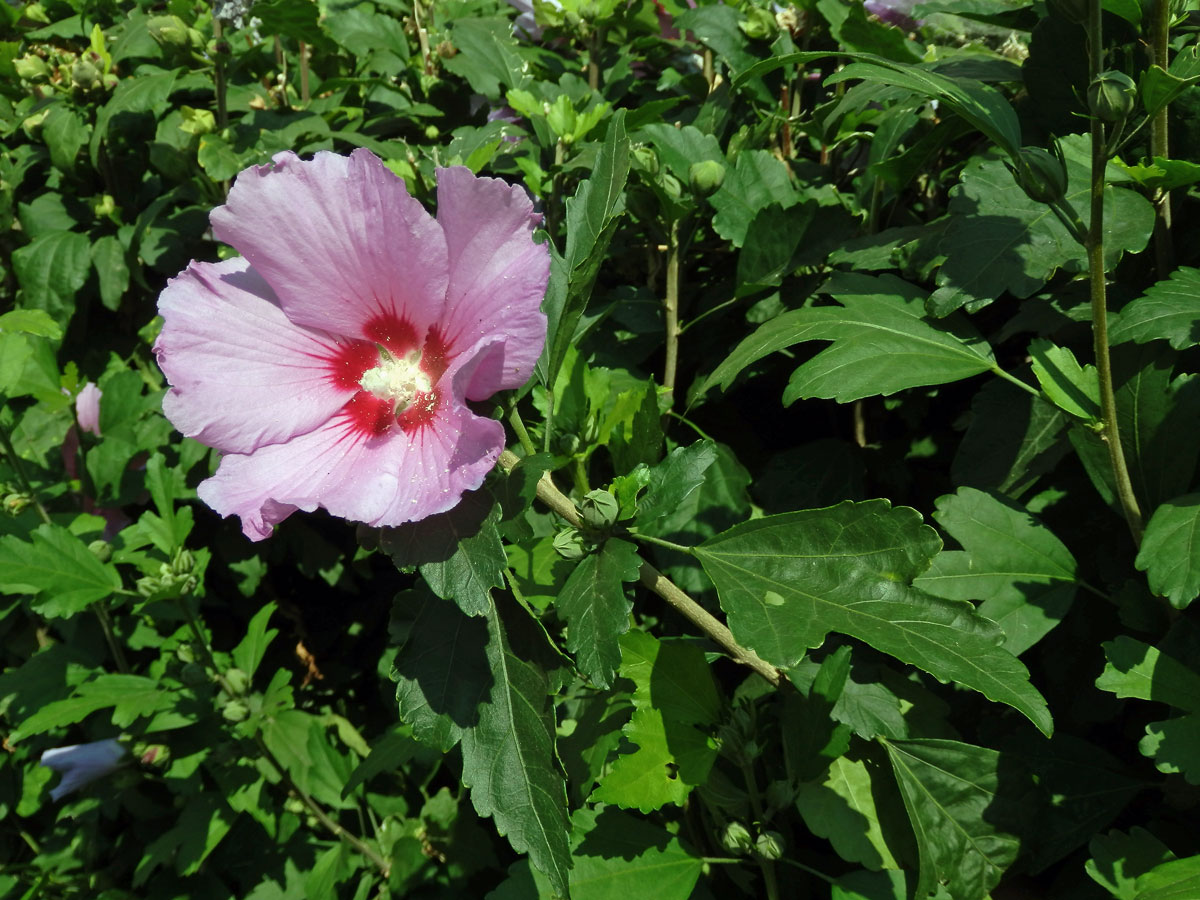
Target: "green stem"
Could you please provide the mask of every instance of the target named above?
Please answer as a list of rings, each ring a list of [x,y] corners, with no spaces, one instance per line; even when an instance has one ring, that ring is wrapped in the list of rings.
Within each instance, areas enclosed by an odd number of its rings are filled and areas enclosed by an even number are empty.
[[[664,547],[690,556],[693,555],[693,548],[649,535],[630,530],[629,535],[637,541],[642,541]]]
[[[34,490],[24,471],[23,465],[12,444],[8,430],[0,424],[0,444],[6,455],[23,492],[27,494],[43,522],[47,524],[51,524],[51,519],[47,511],[38,499]]]
[[[1118,499],[1135,544],[1140,545],[1144,528],[1141,514],[1127,467],[1119,432],[1109,350],[1107,315],[1106,278],[1104,252],[1104,204],[1105,172],[1107,161],[1104,124],[1097,118],[1091,120],[1091,212],[1087,244],[1094,343],[1104,430],[1101,437],[1107,445]],[[1090,80],[1094,81],[1101,71],[1103,63],[1102,22],[1101,0],[1090,0],[1088,37]]]
[[[1036,397],[1042,396],[1040,391],[1018,378],[1005,371],[997,366],[994,366],[991,371],[996,375],[1006,380]]]
[[[757,786],[752,761],[744,760],[741,766],[753,814],[760,830],[765,827],[764,812]],[[773,861],[758,856],[758,861],[764,880],[767,900],[778,900],[779,895],[777,877]]]
[[[414,0],[412,7],[413,18],[423,63],[422,72],[427,75],[432,74],[432,67],[428,34],[421,21],[420,8],[422,0]]]
[[[107,610],[97,601],[88,605],[98,619],[103,635],[113,657],[118,670],[122,673],[128,674],[130,669],[122,647],[116,639],[111,620]]]
[[[213,31],[214,43],[216,48],[214,56],[214,89],[217,109],[216,114],[216,122],[218,129],[224,129],[228,123],[227,111],[226,84],[224,65],[223,34],[223,24],[219,18],[213,15]]]
[[[671,220],[668,237],[668,250],[664,304],[665,322],[665,357],[663,383],[669,408],[674,402],[674,391],[677,371],[678,347],[680,333],[679,318],[680,260],[679,220]]]
[[[1170,191],[1160,190],[1154,198],[1155,216],[1154,237],[1157,273],[1159,278],[1165,278],[1174,265],[1174,251],[1171,230],[1172,221]],[[1151,55],[1151,63],[1164,69],[1168,68],[1170,4],[1167,0],[1157,0],[1152,5],[1149,40]],[[1151,157],[1169,158],[1168,107],[1164,106],[1151,120],[1150,149]]]
[[[515,405],[510,413],[509,420],[517,437],[519,442],[527,455],[534,455],[537,451],[519,413]]]

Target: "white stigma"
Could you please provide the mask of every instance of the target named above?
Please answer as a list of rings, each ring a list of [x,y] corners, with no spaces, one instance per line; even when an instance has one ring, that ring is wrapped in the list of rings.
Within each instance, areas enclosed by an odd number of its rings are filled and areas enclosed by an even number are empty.
[[[397,415],[413,404],[419,395],[429,393],[432,389],[430,378],[420,367],[421,350],[414,350],[398,359],[381,347],[379,365],[365,372],[359,382],[362,389],[381,399],[394,402]]]

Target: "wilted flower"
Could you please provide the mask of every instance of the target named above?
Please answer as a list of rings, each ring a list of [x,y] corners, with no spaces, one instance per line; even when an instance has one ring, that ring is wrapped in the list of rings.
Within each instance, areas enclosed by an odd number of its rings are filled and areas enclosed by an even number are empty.
[[[163,410],[180,431],[224,452],[220,468],[197,489],[200,497],[222,515],[239,515],[245,535],[257,541],[296,509],[324,508],[335,515],[373,525],[396,525],[448,510],[482,481],[504,447],[502,424],[477,415],[465,405],[526,382],[545,342],[546,319],[538,308],[548,280],[549,251],[531,240],[538,218],[526,193],[499,180],[475,177],[466,167],[438,170],[437,219],[432,218],[376,156],[362,148],[347,157],[323,151],[307,162],[288,151],[239,175],[225,205],[212,212],[214,234],[244,255],[218,264],[193,262],[162,291],[158,308],[165,321],[154,352],[171,385]]]
[[[76,419],[81,430],[88,432],[98,437],[101,436],[99,421],[100,417],[100,401],[102,397],[102,390],[95,384],[88,381],[75,398]]]
[[[61,783],[50,792],[52,800],[57,801],[66,795],[113,771],[119,767],[126,754],[125,748],[114,738],[77,745],[73,745],[47,750],[41,756],[40,763],[62,774]]]

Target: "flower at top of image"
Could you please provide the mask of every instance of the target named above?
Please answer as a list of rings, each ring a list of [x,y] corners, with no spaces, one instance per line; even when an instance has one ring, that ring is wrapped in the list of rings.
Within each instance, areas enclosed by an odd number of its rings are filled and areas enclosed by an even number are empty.
[[[218,471],[197,488],[201,499],[223,516],[238,515],[247,538],[259,541],[292,512],[322,507],[333,515],[375,526],[394,526],[450,510],[466,491],[477,489],[505,446],[502,424],[474,413],[466,402],[485,400],[497,391],[521,387],[530,376],[545,341],[546,319],[540,308],[549,274],[549,248],[532,240],[539,218],[524,190],[459,167],[437,170],[437,218],[408,193],[404,183],[368,150],[360,149],[347,156],[322,151],[308,162],[287,151],[238,175],[225,205],[211,212],[214,234],[243,255],[218,263],[193,262],[167,284],[158,301],[164,325],[155,345],[155,355],[171,386],[164,400],[164,413],[181,432],[224,453]]]
[[[110,773],[119,767],[127,753],[123,745],[116,738],[56,748],[43,752],[40,763],[63,775],[60,784],[50,791],[51,799],[56,802],[66,795],[85,786],[91,782]]]

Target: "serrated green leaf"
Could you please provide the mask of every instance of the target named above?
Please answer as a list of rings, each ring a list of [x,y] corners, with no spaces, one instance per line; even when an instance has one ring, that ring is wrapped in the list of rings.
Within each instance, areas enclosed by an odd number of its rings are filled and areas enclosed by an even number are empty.
[[[1145,735],[1139,743],[1138,748],[1143,755],[1154,759],[1158,770],[1166,774],[1181,774],[1189,784],[1200,785],[1200,714],[1190,713],[1183,716],[1148,724]]]
[[[785,406],[800,398],[822,397],[846,402],[868,396],[892,394],[910,387],[957,381],[996,368],[990,346],[967,321],[958,319],[926,320],[923,291],[891,275],[876,277],[839,273],[824,289],[843,305],[811,307],[786,312],[759,328],[730,354],[704,382],[702,391],[718,384],[727,389],[739,372],[765,355],[803,341],[816,340],[834,341],[832,345],[794,371],[784,395]]]
[[[574,867],[569,878],[573,900],[622,900],[643,895],[651,883],[655,900],[688,900],[702,871],[703,861],[686,850],[678,838],[657,825],[611,808],[600,811],[583,807],[572,816]]]
[[[1094,366],[1081,366],[1070,349],[1058,347],[1047,340],[1038,337],[1031,344],[1029,350],[1032,369],[1047,397],[1066,412],[1085,420],[1094,422],[1100,420],[1099,380]]]
[[[621,657],[619,637],[630,629],[629,614],[633,604],[626,595],[624,583],[637,581],[642,562],[636,546],[624,540],[610,538],[595,552],[583,558],[568,578],[555,603],[556,608],[568,624],[567,650],[574,655],[581,672],[601,689],[610,687]]]
[[[155,679],[129,674],[103,674],[92,680],[79,685],[72,697],[52,702],[41,708],[18,726],[8,738],[14,743],[27,737],[80,722],[93,713],[103,709],[112,708],[112,723],[120,728],[125,728],[140,716],[147,716],[172,706],[176,699],[175,695],[162,689]]]
[[[19,333],[45,337],[55,341],[62,338],[62,329],[55,320],[42,310],[36,309],[17,309],[0,314],[0,332]]]
[[[1168,340],[1173,348],[1182,350],[1200,343],[1200,268],[1181,267],[1172,272],[1169,277],[1154,284],[1139,298],[1127,305],[1110,331],[1110,342],[1115,345],[1127,341],[1145,342],[1158,339]]]
[[[122,587],[121,578],[113,566],[100,562],[80,539],[64,528],[44,523],[31,533],[31,542],[25,542],[12,535],[0,536],[0,593],[29,593],[37,596],[31,605],[42,615],[52,618],[67,618],[87,608],[88,604],[104,599]]]
[[[252,618],[247,625],[245,636],[231,652],[234,665],[252,678],[264,656],[267,648],[278,633],[278,629],[266,627],[276,607],[274,602],[268,601]]]
[[[488,629],[482,618],[468,616],[452,603],[438,598],[429,591],[419,588],[399,596],[397,602],[411,608],[404,610],[415,615],[407,637],[394,662],[393,676],[396,680],[400,718],[412,727],[414,737],[445,752],[458,743],[464,731],[478,722],[477,707],[493,688],[487,653]]]
[[[90,267],[90,244],[87,235],[72,231],[49,231],[41,234],[28,244],[12,252],[12,266],[21,288],[21,299],[25,306],[46,311],[58,322],[68,321],[75,310],[75,295],[85,283]]]
[[[1165,70],[1160,66],[1152,64],[1142,71],[1139,83],[1139,91],[1142,101],[1144,114],[1148,117],[1152,118],[1190,86],[1200,81],[1200,75],[1182,78]],[[1189,48],[1194,55],[1195,47]]]
[[[1188,712],[1200,712],[1200,673],[1170,654],[1130,637],[1122,635],[1114,640],[1102,644],[1108,662],[1095,684],[1099,689],[1112,692],[1119,698],[1135,698],[1166,703]]]
[[[712,441],[702,440],[685,447],[678,447],[650,471],[645,493],[638,498],[636,524],[640,527],[644,527],[677,511],[690,495],[704,484],[706,473],[717,460],[717,447]]]
[[[515,656],[509,644],[504,623],[494,603],[486,614],[488,637],[487,660],[491,675],[491,690],[478,708],[478,720],[462,733],[463,783],[470,788],[472,802],[478,815],[492,818],[499,833],[507,836],[517,853],[528,853],[533,864],[548,876],[557,892],[569,897],[568,880],[571,863],[567,837],[569,829],[564,778],[557,764],[554,746],[555,729],[545,673],[534,663]]]
[[[914,580],[914,586],[931,594],[951,600],[980,601],[979,614],[998,623],[1005,632],[1005,649],[1017,656],[1037,642],[1064,617],[1076,594],[1076,562],[1065,545],[1021,506],[973,488],[960,488],[955,494],[939,497],[934,518],[965,550],[939,552],[928,571]]]
[[[102,304],[108,309],[114,311],[118,309],[122,298],[129,287],[131,274],[126,260],[125,249],[114,235],[104,235],[95,240],[91,248],[91,257],[93,266],[97,274]]]
[[[778,206],[785,210],[797,204],[801,197],[792,184],[787,169],[780,160],[764,150],[746,150],[738,154],[735,164],[727,168],[725,179],[720,189],[708,200],[715,212],[712,222],[714,231],[737,247],[743,246],[752,223],[760,212],[770,206]]]
[[[847,862],[858,863],[872,870],[900,868],[885,837],[873,794],[872,777],[864,761],[843,756],[832,761],[823,781],[800,784],[796,799],[797,807],[807,826],[816,835],[830,840],[837,854]]]
[[[829,630],[851,635],[886,653],[948,681],[956,681],[1020,711],[1048,735],[1053,727],[1044,699],[1028,681],[1028,672],[1018,659],[997,645],[1001,635],[995,623],[978,616],[968,604],[942,600],[911,587],[912,579],[925,571],[941,542],[913,509],[891,507],[887,501],[877,500],[765,517],[739,525],[695,548],[695,553],[714,582],[736,639],[783,669],[797,664],[806,648],[820,646]]]
[[[417,566],[433,592],[443,599],[452,599],[469,615],[485,615],[491,604],[490,589],[503,586],[507,559],[499,534],[500,507],[487,491],[477,491],[464,496],[462,501],[450,511],[421,520],[381,531],[380,546],[399,567]]]
[[[884,741],[916,838],[921,863],[914,896],[925,897],[940,883],[945,884],[954,900],[984,900],[1017,856],[1021,842],[1015,827],[1018,817],[1012,809],[1014,792],[1019,797],[1024,786],[1000,781],[1001,755],[992,749],[951,741],[930,740],[922,741]]]
[[[1136,569],[1146,572],[1151,591],[1168,598],[1176,609],[1186,608],[1200,593],[1200,494],[1187,494],[1162,504],[1156,510],[1148,523],[1135,563]]]
[[[1144,828],[1134,826],[1127,834],[1117,830],[1093,838],[1089,846],[1092,858],[1087,861],[1085,869],[1089,876],[1108,891],[1117,900],[1134,900],[1137,891],[1135,885],[1136,879],[1156,866],[1175,858],[1169,848]]]
[[[1200,855],[1161,863],[1136,879],[1134,900],[1190,900],[1200,895]]]
[[[512,25],[507,19],[464,17],[455,21],[451,36],[458,53],[444,62],[446,68],[466,79],[473,90],[489,98],[500,97],[502,85],[509,88],[521,87],[528,79],[519,50],[519,45],[512,33]]]

